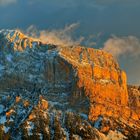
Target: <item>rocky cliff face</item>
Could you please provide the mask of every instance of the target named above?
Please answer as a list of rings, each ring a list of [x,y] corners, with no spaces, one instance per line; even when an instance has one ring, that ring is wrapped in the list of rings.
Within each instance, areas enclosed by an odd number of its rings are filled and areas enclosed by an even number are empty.
[[[0,118],[1,138],[22,139],[45,139],[78,140],[85,139],[83,140],[116,139],[125,139],[134,136],[133,138],[138,138],[140,127],[139,117],[140,115],[138,111],[129,105],[134,101],[130,101],[130,93],[128,97],[127,84],[127,78],[125,72],[121,70],[118,64],[111,55],[100,50],[96,50],[91,48],[86,48],[79,46],[73,46],[67,47],[43,44],[39,40],[27,37],[22,33],[18,31],[8,30],[2,30],[0,33],[0,49],[1,47],[0,56],[0,93],[1,98],[0,103]]]
[[[133,110],[135,111],[139,118],[140,118],[140,87],[138,86],[133,86],[129,85],[128,88],[129,102],[129,107]]]
[[[90,102],[89,119],[91,120],[95,120],[100,114],[109,116],[118,117],[124,115],[123,108],[125,108],[128,104],[128,97],[126,80],[126,76],[125,72],[120,69],[118,64],[113,58],[111,55],[104,52],[100,50],[98,50],[87,48],[80,47],[76,47],[74,48],[64,48],[60,53],[61,56],[75,67],[77,75],[77,87],[78,89],[76,94],[79,95],[79,89],[83,90],[84,94],[89,98]]]

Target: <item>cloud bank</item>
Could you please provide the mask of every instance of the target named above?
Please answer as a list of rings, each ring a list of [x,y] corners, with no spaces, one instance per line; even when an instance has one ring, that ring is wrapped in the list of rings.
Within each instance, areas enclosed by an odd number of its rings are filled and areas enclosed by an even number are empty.
[[[105,42],[103,50],[104,50],[110,53],[117,58],[121,57],[119,56],[124,56],[139,57],[140,55],[140,39],[134,36],[121,37],[113,36]]]
[[[2,6],[5,5],[3,6],[7,5],[12,4],[17,2],[17,0],[0,0],[0,6]]]

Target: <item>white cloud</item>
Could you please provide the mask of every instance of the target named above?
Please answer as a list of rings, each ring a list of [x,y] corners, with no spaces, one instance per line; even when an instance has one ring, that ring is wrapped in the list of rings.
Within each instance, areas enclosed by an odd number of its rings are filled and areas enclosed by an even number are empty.
[[[7,5],[12,4],[17,2],[17,0],[0,0],[0,6],[3,5]]]
[[[126,70],[128,78],[129,85],[130,84],[135,84],[140,85],[140,72],[139,74],[140,68],[139,64],[140,56],[140,39],[135,36],[129,36],[121,37],[113,36],[107,40],[104,44],[103,50],[108,52],[110,53],[119,60],[120,63],[122,68]]]
[[[77,39],[73,39],[73,33],[75,30],[79,25],[79,23],[74,23],[68,26],[64,26],[66,27],[63,29],[52,30],[50,31],[51,30],[46,30],[38,31],[35,26],[33,26],[31,25],[27,30],[26,34],[28,34],[30,36],[36,37],[38,38],[44,43],[57,45],[68,46],[78,45],[81,44],[81,43],[84,39],[84,37],[81,37]],[[38,33],[40,34],[37,34]]]
[[[121,56],[127,56],[136,57],[140,56],[140,39],[136,38],[138,37],[133,36],[121,37],[113,36],[105,42],[103,50],[104,50],[111,53],[111,54],[117,58],[119,58]]]

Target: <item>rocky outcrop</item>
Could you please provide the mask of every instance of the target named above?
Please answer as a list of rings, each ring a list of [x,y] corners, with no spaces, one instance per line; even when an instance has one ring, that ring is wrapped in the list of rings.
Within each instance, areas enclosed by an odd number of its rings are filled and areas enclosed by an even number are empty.
[[[26,49],[27,48],[31,48],[37,46],[38,46],[42,43],[38,40],[40,39],[35,39],[30,37],[30,38],[21,32],[22,31],[16,30],[1,30],[0,32],[0,36],[1,42],[0,40],[1,50],[5,49],[3,50],[7,51],[5,50],[9,51],[13,51],[11,50],[18,51],[22,51]]]
[[[38,102],[38,104],[32,108],[32,110],[28,109],[30,108],[23,105],[24,103],[24,98],[21,98],[21,102],[20,103],[14,102],[11,113],[7,116],[3,116],[4,119],[5,117],[5,122],[2,123],[0,129],[1,138],[4,139],[34,139],[38,140],[42,139],[51,140],[59,140],[57,139],[64,140],[79,140],[83,139],[88,140],[108,140],[115,139],[117,140],[118,138],[121,140],[126,139],[126,137],[118,131],[107,130],[109,131],[106,135],[101,132],[94,127],[92,125],[83,114],[83,116],[80,116],[80,114],[72,112],[70,110],[65,111],[59,110],[55,108],[50,104],[40,96]],[[17,125],[17,120],[19,121],[20,125]],[[31,103],[31,100],[28,101]],[[24,114],[28,114],[27,116]],[[23,110],[20,112],[18,111]]]
[[[73,66],[76,71],[77,81],[77,96],[80,96],[80,89],[83,91],[86,96],[88,96],[90,103],[89,119],[91,120],[95,120],[100,115],[104,115],[118,117],[122,116],[125,112],[122,111],[127,107],[128,103],[128,95],[126,82],[127,82],[126,76],[125,72],[120,69],[118,64],[111,55],[104,52],[100,50],[90,49],[92,48],[77,47],[73,47],[75,48],[63,48],[60,52],[60,56],[61,56]]]
[[[128,85],[128,89],[129,99],[129,108],[130,106],[131,110],[134,110],[140,119],[140,87],[138,86],[134,86]]]
[[[68,139],[73,140],[87,139],[91,140],[98,139],[110,139],[110,137],[119,137],[119,139],[125,139],[126,137],[138,135],[140,130],[139,112],[133,107],[138,107],[138,105],[131,105],[134,100],[138,103],[135,98],[131,100],[131,94],[128,94],[127,85],[127,77],[124,71],[121,70],[116,60],[109,54],[101,50],[79,46],[70,46],[66,47],[47,44],[42,44],[39,40],[27,37],[20,32],[11,30],[2,30],[0,33],[0,43],[1,49],[0,62],[0,90],[1,94],[0,107],[0,117],[1,131],[13,139],[28,139],[26,138],[37,139],[41,138],[48,139]]]

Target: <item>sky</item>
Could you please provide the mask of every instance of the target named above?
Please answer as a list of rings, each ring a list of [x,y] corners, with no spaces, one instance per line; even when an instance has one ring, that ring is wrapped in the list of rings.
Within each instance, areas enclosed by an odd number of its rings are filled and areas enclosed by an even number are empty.
[[[17,28],[22,30],[26,30],[33,26],[40,30],[44,30],[55,31],[65,29],[72,25],[76,25],[75,29],[72,33],[73,36],[78,39],[82,37],[84,38],[83,45],[88,46],[102,49],[109,52],[113,54],[115,58],[119,61],[121,68],[125,70],[128,76],[128,84],[140,84],[140,24],[140,20],[139,16],[140,10],[140,0],[0,0],[0,29],[4,28],[13,29]]]

